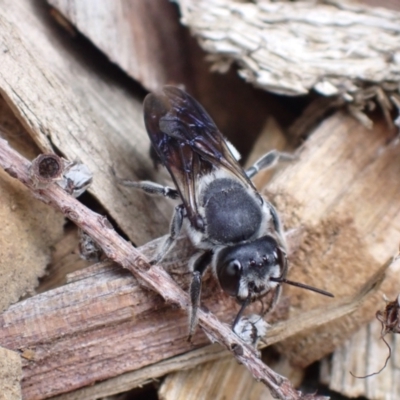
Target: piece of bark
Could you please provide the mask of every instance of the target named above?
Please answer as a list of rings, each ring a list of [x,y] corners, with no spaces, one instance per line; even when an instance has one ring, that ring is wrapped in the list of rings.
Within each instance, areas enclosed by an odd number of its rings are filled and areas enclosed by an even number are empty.
[[[122,0],[110,2],[106,0],[98,0],[95,8],[90,1],[58,0],[47,1],[60,12],[81,32],[93,42],[110,60],[118,65],[150,91],[156,91],[165,84],[189,82],[188,58],[182,56],[182,49],[186,48],[184,29],[179,23],[178,10],[173,3],[161,0],[127,2]]]
[[[34,294],[39,278],[43,276],[50,259],[52,246],[60,239],[63,233],[64,219],[63,215],[51,210],[39,201],[33,200],[31,195],[24,186],[9,177],[4,171],[0,170],[0,236],[0,247],[1,251],[0,264],[0,286],[2,290],[0,296],[0,310],[3,310],[26,294]],[[0,123],[2,135],[25,156],[34,157],[39,151],[0,95]]]
[[[0,9],[0,40],[2,44],[2,57],[0,65],[0,92],[28,132],[43,151],[59,150],[68,160],[78,159],[87,165],[94,175],[94,181],[89,191],[98,199],[133,242],[141,244],[167,231],[169,217],[163,216],[163,208],[151,198],[144,199],[143,194],[122,189],[117,185],[109,169],[113,165],[119,174],[133,179],[150,178],[154,175],[153,166],[148,157],[149,141],[143,127],[141,99],[134,95],[131,81],[113,72],[102,57],[89,46],[80,48],[64,34],[48,15],[48,8],[34,1],[19,0],[15,1],[4,0]]]
[[[0,347],[0,398],[4,400],[19,400],[22,398],[21,393],[21,381],[22,377],[21,356],[17,353],[13,351]]]
[[[203,48],[209,53],[214,69],[225,72],[234,61],[240,66],[239,75],[256,86],[272,92],[288,95],[303,95],[314,89],[324,95],[328,96],[353,90],[360,81],[369,82],[399,81],[400,71],[397,61],[400,13],[393,11],[343,1],[307,2],[277,2],[264,0],[251,3],[228,0],[180,0],[178,3],[182,13],[182,22],[189,27]]]
[[[290,260],[291,266],[289,278],[325,289],[335,294],[335,301],[358,291],[361,285],[391,256],[397,252],[400,223],[400,212],[397,199],[400,188],[400,182],[397,178],[400,173],[400,154],[396,143],[388,144],[390,133],[383,122],[377,123],[371,132],[354,120],[341,114],[336,114],[321,124],[301,149],[298,162],[281,171],[268,187],[268,192],[281,215],[286,229],[301,229],[303,238]],[[367,302],[354,314],[334,323],[302,334],[280,344],[279,349],[298,365],[307,365],[332,351],[341,342],[374,317],[376,311],[374,306],[385,292],[390,297],[395,296],[399,283],[399,277],[392,271],[391,278],[384,281],[381,292]],[[312,308],[322,308],[333,301],[316,295],[306,295],[305,291],[286,286],[285,293],[291,298],[291,316]]]

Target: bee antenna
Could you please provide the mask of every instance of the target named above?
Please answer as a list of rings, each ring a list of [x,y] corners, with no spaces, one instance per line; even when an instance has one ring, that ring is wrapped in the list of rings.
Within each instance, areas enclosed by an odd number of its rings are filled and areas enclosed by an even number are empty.
[[[269,279],[274,282],[283,283],[309,290],[329,297],[333,297],[335,296],[331,293],[318,288],[313,287],[302,283],[291,281],[285,278],[277,277],[279,278],[273,277]]]

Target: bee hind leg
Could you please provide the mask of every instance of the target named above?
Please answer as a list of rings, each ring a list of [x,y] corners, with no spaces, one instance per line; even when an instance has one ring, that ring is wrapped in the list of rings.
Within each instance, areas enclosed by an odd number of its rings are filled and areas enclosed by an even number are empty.
[[[259,171],[272,168],[280,161],[291,161],[297,158],[296,156],[285,152],[280,152],[276,150],[272,150],[264,155],[258,160],[249,168],[245,171],[247,176],[250,178],[254,177]]]
[[[153,265],[159,263],[165,256],[175,243],[178,236],[181,230],[184,216],[185,216],[183,204],[179,204],[181,205],[176,206],[174,212],[171,222],[170,227],[170,231],[168,236],[161,245],[156,255],[149,263]]]
[[[203,275],[211,261],[213,253],[209,250],[205,252],[196,254],[193,263],[193,270],[192,279],[189,292],[190,296],[191,306],[189,316],[189,330],[188,341],[190,342],[193,335],[195,331],[197,324],[197,312],[200,305],[202,278]]]

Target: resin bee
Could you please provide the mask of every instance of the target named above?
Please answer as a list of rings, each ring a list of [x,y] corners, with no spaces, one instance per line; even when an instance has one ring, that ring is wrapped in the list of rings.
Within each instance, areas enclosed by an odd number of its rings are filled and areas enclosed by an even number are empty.
[[[272,166],[281,158],[291,158],[287,154],[270,151],[247,170],[243,170],[234,154],[233,146],[227,142],[203,107],[191,96],[177,87],[165,86],[161,94],[149,94],[144,101],[144,115],[145,125],[154,150],[163,166],[168,170],[175,187],[162,186],[150,181],[132,182],[120,180],[122,184],[144,190],[147,194],[160,195],[182,201],[175,209],[171,222],[169,235],[159,249],[152,263],[159,263],[171,248],[183,226],[197,251],[190,261],[190,268],[193,274],[190,289],[191,308],[189,338],[193,333],[197,322],[196,315],[200,300],[202,276],[209,264],[222,289],[229,295],[235,297],[242,306],[233,324],[234,328],[248,304],[275,289],[269,309],[276,305],[281,291],[281,283],[291,284],[331,296],[328,292],[286,279],[288,267],[285,241],[280,221],[275,208],[260,195],[250,180],[258,171]]]

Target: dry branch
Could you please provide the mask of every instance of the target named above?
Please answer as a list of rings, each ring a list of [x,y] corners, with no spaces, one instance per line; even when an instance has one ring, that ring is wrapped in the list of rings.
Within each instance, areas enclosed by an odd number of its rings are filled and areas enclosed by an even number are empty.
[[[103,250],[109,259],[114,261],[127,269],[150,288],[162,296],[165,301],[176,305],[185,310],[189,309],[189,297],[171,278],[160,266],[150,266],[146,258],[129,243],[120,237],[105,218],[89,210],[79,202],[54,185],[44,189],[35,189],[30,176],[30,163],[10,148],[4,140],[0,138],[0,163],[5,171],[25,184],[33,193],[38,198],[57,209],[91,236]],[[231,330],[228,326],[221,324],[215,316],[202,310],[198,310],[199,324],[210,339],[221,344],[233,354],[239,362],[246,366],[255,378],[266,384],[273,394],[283,400],[307,398],[308,399],[321,399],[325,397],[308,395],[304,396],[298,391],[293,388],[288,380],[269,369],[258,357],[254,349],[242,342]]]

